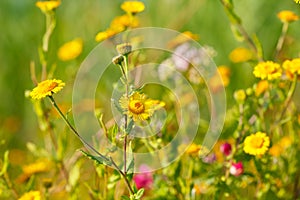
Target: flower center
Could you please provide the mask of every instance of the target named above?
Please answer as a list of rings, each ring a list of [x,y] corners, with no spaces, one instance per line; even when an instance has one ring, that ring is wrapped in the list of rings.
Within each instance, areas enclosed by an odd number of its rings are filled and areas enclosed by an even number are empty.
[[[58,86],[58,83],[54,82],[51,82],[50,84],[46,82],[44,82],[43,84],[42,82],[41,89],[44,91],[42,92],[47,92],[51,91]]]
[[[252,139],[251,144],[254,148],[261,148],[263,146],[264,140],[265,139],[258,137],[256,137]]]
[[[143,103],[139,100],[133,100],[129,102],[129,109],[132,113],[136,114],[140,114],[144,112],[145,108]]]

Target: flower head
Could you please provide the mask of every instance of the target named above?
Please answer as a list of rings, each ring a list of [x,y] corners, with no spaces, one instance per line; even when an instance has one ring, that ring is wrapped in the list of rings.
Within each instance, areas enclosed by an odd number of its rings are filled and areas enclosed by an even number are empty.
[[[113,19],[110,25],[111,28],[116,29],[123,29],[123,30],[127,28],[135,28],[139,26],[139,21],[137,17],[131,16],[127,14],[119,16],[118,16]]]
[[[245,90],[241,89],[234,92],[234,99],[239,103],[243,103],[244,102],[246,98],[246,94]]]
[[[300,4],[300,0],[293,0],[297,3]]]
[[[22,169],[25,174],[30,175],[38,173],[45,172],[49,170],[50,170],[51,164],[52,164],[49,160],[43,159],[44,160],[40,160],[34,163],[32,163],[28,165],[23,166]]]
[[[124,29],[123,27],[111,27],[104,31],[102,31],[98,33],[97,34],[95,38],[96,41],[99,42],[103,41],[104,40],[108,39],[121,32],[125,30]]]
[[[279,78],[282,74],[282,70],[279,64],[271,61],[265,61],[267,62],[262,62],[255,66],[253,73],[255,76],[256,77],[263,79],[266,79],[271,80]]]
[[[230,144],[226,142],[227,143],[223,143],[220,147],[220,151],[226,156],[229,156],[230,155],[232,151],[232,147],[231,144]]]
[[[245,153],[252,155],[258,155],[258,156],[262,155],[266,153],[268,149],[270,144],[270,140],[266,133],[261,132],[257,132],[257,133],[251,135],[247,137],[246,138],[244,142],[244,147],[243,149]]]
[[[229,55],[229,59],[234,63],[239,63],[248,61],[252,59],[253,58],[253,54],[252,53],[249,49],[241,47],[237,47],[239,48],[236,48],[232,51],[231,52]]]
[[[142,173],[135,174],[133,177],[133,181],[134,181],[137,187],[137,189],[143,188],[147,189],[151,189],[152,186],[154,181],[153,178],[153,174],[149,171],[151,170],[150,167],[144,164],[140,166],[139,169]]]
[[[56,93],[60,91],[65,85],[65,83],[60,80],[53,79],[51,80],[46,80],[42,82],[41,82],[30,92],[30,96],[34,99],[41,99],[46,97],[47,96],[52,96],[53,93]]]
[[[194,143],[192,143],[187,149],[185,153],[191,155],[198,155],[198,153],[201,148],[201,146]]]
[[[66,43],[60,47],[57,54],[58,54],[58,58],[63,61],[66,61],[74,59],[80,55],[82,51],[83,46],[83,42],[82,39],[78,38],[76,39],[75,39]]]
[[[299,20],[299,16],[298,16],[293,12],[288,10],[284,10],[280,12],[277,15],[278,18],[284,23],[292,22],[295,21]]]
[[[292,143],[292,139],[288,136],[285,136],[282,138],[270,148],[269,153],[269,154],[273,156],[278,157],[288,148],[289,148]]]
[[[29,192],[28,192],[22,195],[18,200],[41,200],[42,198],[40,191],[31,191]]]
[[[145,9],[145,4],[144,6],[143,2],[137,1],[125,1],[123,4],[122,2],[121,9],[128,13],[135,14],[141,12]]]
[[[47,12],[51,11],[58,7],[61,3],[61,1],[59,0],[48,0],[46,1],[38,1],[36,2],[36,6],[41,9],[41,11],[46,13]]]
[[[135,121],[144,121],[148,119],[149,117],[153,115],[154,111],[159,109],[163,107],[165,103],[158,100],[154,100],[147,98],[145,94],[141,94],[137,92],[135,92],[128,99],[125,95],[121,97],[119,101],[121,106],[123,109],[125,114],[126,114],[130,117]]]
[[[290,78],[292,79],[294,74],[300,75],[300,58],[295,58],[297,59],[289,60],[284,61],[283,66],[283,67],[286,71],[286,75]]]
[[[239,176],[243,173],[244,169],[243,171],[243,166],[242,162],[237,162],[239,163],[232,163],[231,167],[229,169],[230,174],[234,175],[235,176]]]
[[[263,80],[259,81],[255,89],[255,96],[258,96],[263,93],[268,89],[269,85],[268,81],[266,80]]]

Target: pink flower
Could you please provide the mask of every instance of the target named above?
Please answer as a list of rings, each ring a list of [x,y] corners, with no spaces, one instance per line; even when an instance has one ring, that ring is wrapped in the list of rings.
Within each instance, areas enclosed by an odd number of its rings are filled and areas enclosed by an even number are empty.
[[[242,162],[237,162],[239,163],[232,163],[232,164],[229,170],[230,174],[235,175],[233,176],[238,176],[242,174],[243,172],[243,166]]]
[[[141,173],[135,174],[133,177],[133,179],[136,185],[137,189],[143,188],[147,189],[151,189],[153,184],[153,176],[151,172],[151,168],[148,166],[144,164],[140,166],[139,169]]]
[[[224,155],[229,156],[231,153],[232,149],[231,144],[230,144],[226,142],[227,143],[225,143],[220,146],[220,150]]]

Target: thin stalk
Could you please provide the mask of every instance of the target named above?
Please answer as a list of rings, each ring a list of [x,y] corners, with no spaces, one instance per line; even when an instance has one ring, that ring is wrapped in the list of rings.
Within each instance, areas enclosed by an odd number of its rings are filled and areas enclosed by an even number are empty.
[[[134,191],[130,184],[128,178],[127,180],[127,175],[124,173],[122,171],[113,160],[110,156],[110,160],[112,164],[117,170],[123,178],[124,179],[127,186],[129,190],[132,195],[134,194]]]
[[[19,196],[17,190],[14,188],[12,183],[10,179],[8,174],[6,173],[3,174],[3,179],[5,184],[11,191],[15,198],[18,199]]]
[[[100,153],[93,147],[82,138],[82,137],[77,131],[71,124],[62,112],[56,103],[53,97],[54,96],[48,96],[52,104],[56,110],[62,118],[67,125],[71,130],[81,141],[81,142],[87,146],[95,153],[103,159],[107,160],[108,162],[108,159]]]
[[[289,105],[291,101],[295,91],[297,83],[297,78],[298,78],[297,74],[294,74],[294,78],[290,88],[288,92],[286,100],[285,100],[283,109],[278,120],[276,121],[279,122],[280,122],[288,108]]]
[[[284,39],[285,40],[289,25],[289,23],[288,22],[284,22],[282,28],[281,34],[278,40],[276,47],[276,49],[274,57],[276,59],[281,51],[284,43]]]

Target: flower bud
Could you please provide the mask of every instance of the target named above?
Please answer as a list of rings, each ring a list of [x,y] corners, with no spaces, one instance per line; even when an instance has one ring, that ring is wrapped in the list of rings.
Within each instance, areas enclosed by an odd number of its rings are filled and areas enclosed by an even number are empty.
[[[245,91],[241,89],[242,90],[238,90],[234,92],[234,99],[239,103],[243,103],[246,98],[246,94]]]
[[[112,62],[116,65],[121,65],[121,64],[124,59],[122,55],[118,55],[112,58]]]
[[[232,163],[232,164],[229,170],[230,174],[234,175],[235,176],[239,176],[243,173],[244,169],[243,171],[243,166],[242,162],[237,162],[239,163]]]
[[[231,153],[232,149],[231,144],[230,144],[226,142],[227,143],[225,143],[220,146],[220,150],[225,156],[229,156]]]
[[[130,53],[132,50],[132,45],[129,43],[123,43],[116,46],[116,48],[117,52],[122,55],[126,55]]]

